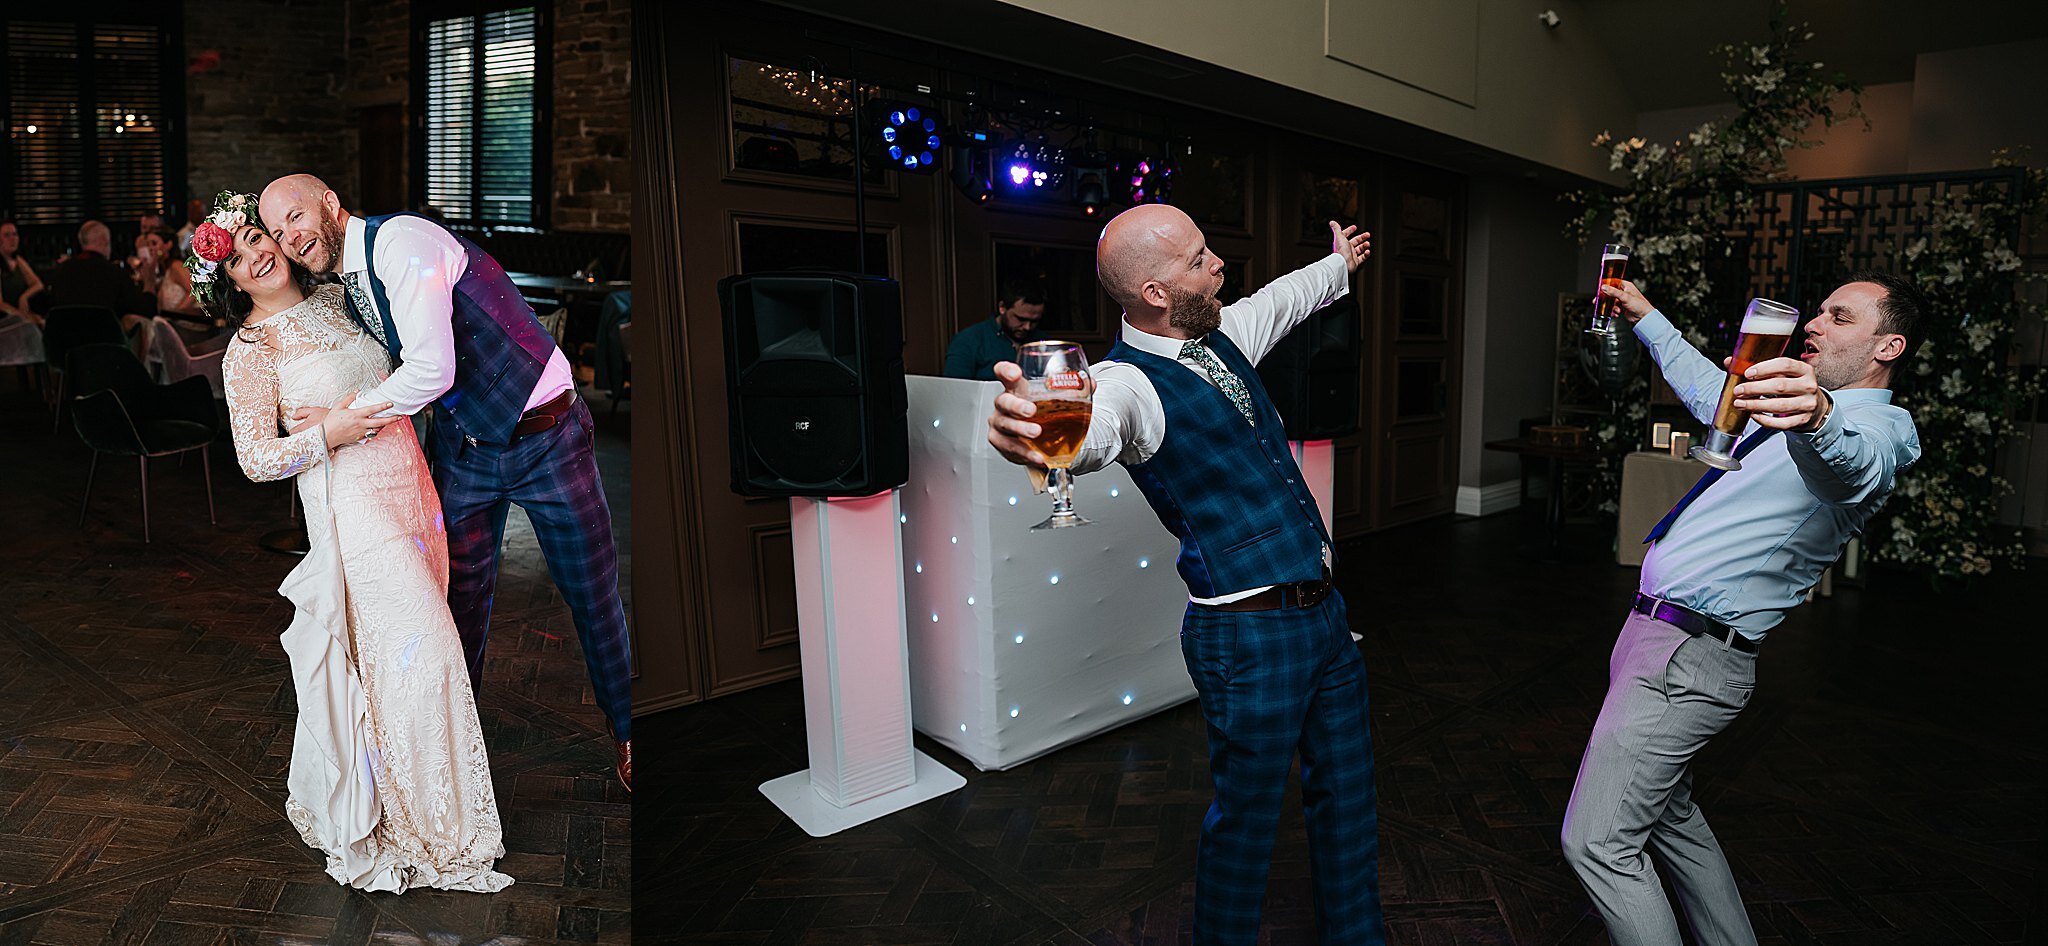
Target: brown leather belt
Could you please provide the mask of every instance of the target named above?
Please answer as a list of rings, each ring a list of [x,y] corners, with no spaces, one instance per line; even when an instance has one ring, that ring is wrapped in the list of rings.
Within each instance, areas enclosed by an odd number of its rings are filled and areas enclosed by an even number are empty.
[[[1240,612],[1262,611],[1286,608],[1303,608],[1316,605],[1329,595],[1331,584],[1325,578],[1312,581],[1276,585],[1251,596],[1222,604],[1197,605],[1219,611]]]
[[[574,404],[576,395],[574,389],[566,390],[556,397],[523,413],[513,429],[514,439],[549,430],[558,424]]]

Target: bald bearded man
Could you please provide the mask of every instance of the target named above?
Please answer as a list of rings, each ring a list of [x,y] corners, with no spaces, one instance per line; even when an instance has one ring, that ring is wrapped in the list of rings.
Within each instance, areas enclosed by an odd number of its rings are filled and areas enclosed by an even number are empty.
[[[291,260],[316,274],[339,274],[350,318],[388,351],[394,369],[382,384],[356,402],[390,402],[394,413],[411,414],[433,405],[429,456],[446,528],[449,560],[448,603],[460,632],[473,688],[480,685],[505,521],[512,503],[526,510],[552,578],[572,613],[598,708],[605,714],[615,742],[617,776],[631,790],[630,641],[617,587],[617,554],[610,516],[594,454],[594,422],[577,394],[567,359],[495,259],[467,239],[416,213],[361,217],[349,214],[334,191],[313,175],[295,174],[272,181],[258,200],[262,222]],[[294,421],[318,420],[321,409],[297,411]]]
[[[1330,539],[1254,365],[1301,320],[1349,292],[1349,275],[1370,255],[1369,235],[1331,223],[1333,253],[1226,308],[1218,303],[1223,267],[1190,217],[1169,205],[1145,205],[1125,211],[1106,226],[1098,243],[1098,276],[1105,290],[1125,308],[1120,341],[1093,371],[1096,387],[1091,427],[1072,468],[1079,475],[1118,461],[1126,467],[1162,521],[1182,542],[1178,568],[1190,592],[1180,640],[1207,727],[1215,798],[1202,824],[1196,872],[1195,946],[1252,946],[1256,940],[1284,789],[1297,750],[1300,755],[1319,944],[1352,946],[1385,942],[1377,872],[1376,798],[1363,663],[1350,634],[1342,599],[1329,584]],[[1042,467],[1046,459],[1021,439],[1039,432],[1018,366],[1004,361],[994,370],[1008,390],[997,397],[988,440],[1011,462]]]

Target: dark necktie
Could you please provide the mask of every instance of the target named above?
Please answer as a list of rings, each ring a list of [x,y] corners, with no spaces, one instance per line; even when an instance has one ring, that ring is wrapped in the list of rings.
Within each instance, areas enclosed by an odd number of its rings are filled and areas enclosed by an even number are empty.
[[[1711,467],[1700,479],[1651,530],[1644,540],[1643,545],[1653,543],[1664,536],[1683,512],[1704,492],[1729,471]],[[1761,427],[1738,444],[1732,455],[1738,459],[1744,457],[1771,436],[1780,432],[1777,428]]]

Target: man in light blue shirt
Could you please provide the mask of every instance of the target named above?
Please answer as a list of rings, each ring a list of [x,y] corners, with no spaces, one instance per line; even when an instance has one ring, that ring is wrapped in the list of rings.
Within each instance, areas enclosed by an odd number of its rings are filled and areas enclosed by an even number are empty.
[[[1724,855],[1692,798],[1690,761],[1708,740],[1732,723],[1755,689],[1755,660],[1763,637],[1806,594],[1892,491],[1897,476],[1921,455],[1911,414],[1891,404],[1890,379],[1918,345],[1927,303],[1914,286],[1893,276],[1860,272],[1836,289],[1804,327],[1807,335],[1798,349],[1751,367],[1732,393],[1750,421],[1736,449],[1742,469],[1725,475],[1713,470],[1652,531],[1636,600],[1610,658],[1610,685],[1585,752],[1562,829],[1564,853],[1602,916],[1615,946],[1679,946],[1680,934],[1658,872],[1669,874],[1697,942],[1733,946],[1757,942]],[[1601,290],[1618,301],[1672,387],[1697,419],[1712,423],[1728,371],[1699,353],[1630,283]]]

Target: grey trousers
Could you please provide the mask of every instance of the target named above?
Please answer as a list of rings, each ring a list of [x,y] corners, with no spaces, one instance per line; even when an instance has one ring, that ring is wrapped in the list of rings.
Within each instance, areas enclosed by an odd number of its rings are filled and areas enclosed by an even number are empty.
[[[1680,946],[1678,922],[1660,884],[1660,870],[1669,877],[1700,946],[1753,946],[1757,941],[1723,853],[1691,795],[1690,761],[1706,742],[1733,722],[1754,691],[1756,658],[1710,638],[1693,638],[1676,627],[1633,613],[1621,630],[1610,660],[1610,684],[1579,769],[1562,830],[1563,852],[1606,924],[1614,946]]]

